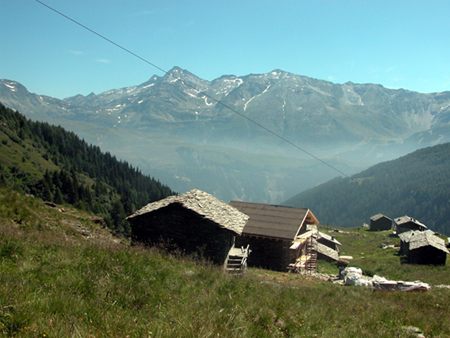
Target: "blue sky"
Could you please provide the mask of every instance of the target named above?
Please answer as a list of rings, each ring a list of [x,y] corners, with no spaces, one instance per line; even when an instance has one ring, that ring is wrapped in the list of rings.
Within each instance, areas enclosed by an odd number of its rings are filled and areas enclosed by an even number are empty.
[[[93,0],[42,0],[43,2],[167,71],[176,65],[206,80],[212,80],[225,74],[244,75],[270,72],[277,69],[337,83],[376,83],[391,88],[402,88],[424,93],[450,91],[450,1],[374,1],[269,0],[209,1]],[[18,81],[27,87],[31,92],[60,98],[93,92],[98,94],[107,90],[141,84],[155,74],[162,77],[162,72],[105,41],[33,0],[0,0],[0,42],[3,50],[0,56],[0,78]]]

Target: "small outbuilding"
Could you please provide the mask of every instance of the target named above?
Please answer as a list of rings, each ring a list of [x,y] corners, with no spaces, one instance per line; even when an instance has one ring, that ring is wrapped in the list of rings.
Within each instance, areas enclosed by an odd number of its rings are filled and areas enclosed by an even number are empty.
[[[424,231],[427,230],[427,226],[415,219],[406,215],[395,219],[396,232],[398,235],[404,232],[406,232],[412,230]]]
[[[380,231],[391,230],[392,228],[392,219],[380,213],[375,215],[370,218],[370,231]]]
[[[318,259],[332,262],[339,260],[339,246],[343,245],[338,241],[334,237],[319,231],[317,237],[317,249]]]
[[[130,223],[132,231],[132,242],[154,245],[162,242],[187,254],[197,253],[217,264],[226,264],[230,251],[234,248],[235,236],[241,234],[249,217],[235,208],[200,190],[195,189],[180,195],[172,196],[147,205],[127,218]]]
[[[305,264],[309,264],[310,269],[315,269],[315,264],[316,252],[310,254],[313,250],[316,232],[307,229],[307,225],[318,225],[319,221],[309,209],[275,205],[235,201],[231,201],[229,204],[250,217],[242,232],[241,236],[236,237],[236,246],[243,247],[250,245],[252,252],[248,259],[248,266],[259,267],[279,271],[285,271],[301,257],[306,257]]]
[[[409,264],[445,265],[446,261],[446,257],[449,252],[445,244],[444,240],[437,236],[431,230],[419,231],[409,231],[401,233],[399,236],[401,240],[400,255],[406,255]]]
[[[318,234],[318,242],[330,248],[339,253],[339,246],[343,246],[342,245],[339,241],[336,240],[334,236],[331,236],[325,233],[319,231]]]

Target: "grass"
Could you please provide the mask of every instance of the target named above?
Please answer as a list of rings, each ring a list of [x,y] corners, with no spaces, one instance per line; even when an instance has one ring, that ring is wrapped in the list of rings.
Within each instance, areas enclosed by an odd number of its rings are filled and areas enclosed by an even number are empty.
[[[0,164],[6,166],[20,168],[21,171],[28,173],[35,178],[41,178],[46,170],[54,170],[58,168],[50,161],[44,159],[42,155],[46,153],[45,149],[35,147],[30,140],[23,141],[17,136],[12,135],[13,139],[18,142],[15,142],[7,135],[2,131],[0,131]]]
[[[450,284],[450,268],[448,263],[444,266],[434,266],[420,265],[402,264],[402,257],[398,256],[399,247],[382,249],[383,245],[391,245],[400,244],[400,238],[392,236],[392,231],[386,231],[372,232],[362,228],[353,228],[341,229],[340,233],[330,232],[333,228],[325,226],[322,230],[335,237],[342,245],[340,254],[354,257],[350,262],[350,266],[355,266],[361,268],[364,274],[369,276],[378,275],[392,280],[413,281],[421,280],[432,285],[446,284]],[[330,265],[325,264],[324,269],[331,273],[337,273],[331,270]]]
[[[450,303],[450,290],[434,290],[424,293],[391,293],[373,292],[367,288],[342,287],[305,276],[252,269],[242,279],[225,274],[218,268],[200,259],[166,254],[158,248],[129,247],[127,241],[115,238],[100,226],[91,222],[89,215],[72,210],[64,212],[46,206],[40,201],[6,190],[0,190],[0,335],[7,337],[362,337],[409,337],[403,326],[415,326],[421,328],[427,337],[450,337],[449,317]],[[91,231],[89,236],[81,235],[71,224],[75,221]]]

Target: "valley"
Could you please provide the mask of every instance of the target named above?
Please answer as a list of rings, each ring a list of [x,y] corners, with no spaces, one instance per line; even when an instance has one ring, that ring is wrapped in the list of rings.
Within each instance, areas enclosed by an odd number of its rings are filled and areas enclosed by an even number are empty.
[[[338,176],[354,174],[374,164],[399,157],[420,148],[450,141],[449,127],[450,97],[448,93],[423,94],[400,89],[394,90],[373,84],[356,84],[349,82],[342,85],[276,70],[266,74],[252,74],[241,77],[225,75],[212,81],[206,81],[179,67],[175,67],[163,77],[153,76],[147,81],[138,85],[85,96],[79,95],[61,100],[28,92],[21,83],[0,79],[0,101],[31,119],[50,122],[75,132],[88,142],[99,146],[136,166],[180,192],[195,188],[207,191],[223,200],[234,199],[276,204],[284,201],[299,193]],[[320,158],[330,166],[319,163],[314,157]]]

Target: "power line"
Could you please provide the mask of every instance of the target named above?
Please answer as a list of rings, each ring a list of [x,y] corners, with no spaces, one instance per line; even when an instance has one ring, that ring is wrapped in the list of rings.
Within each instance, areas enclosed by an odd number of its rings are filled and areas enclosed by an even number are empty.
[[[311,157],[326,166],[355,182],[359,182],[363,187],[385,199],[387,198],[383,196],[369,187],[354,179],[349,175],[311,153],[292,142],[268,128],[247,116],[239,112],[232,107],[220,101],[208,94],[200,90],[193,85],[184,81],[180,78],[175,77],[174,75],[128,49],[110,39],[77,21],[39,0],[35,0],[35,1],[86,30],[108,42],[144,62],[159,70],[165,74],[170,76],[176,80],[180,81],[184,85],[194,90],[220,105],[230,110],[250,122],[261,128],[276,137]]]
[[[76,24],[101,38],[119,48],[139,59],[144,62],[163,72],[164,73],[168,74],[168,72],[154,64],[142,57],[136,54],[128,49],[100,34],[88,27],[73,19],[59,11],[48,5],[39,0],[34,0],[37,2],[51,10]]]

